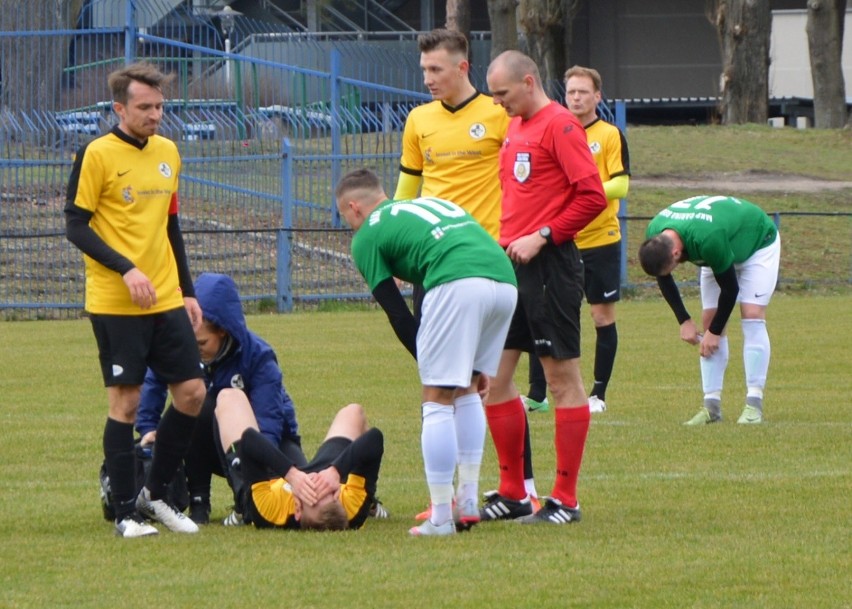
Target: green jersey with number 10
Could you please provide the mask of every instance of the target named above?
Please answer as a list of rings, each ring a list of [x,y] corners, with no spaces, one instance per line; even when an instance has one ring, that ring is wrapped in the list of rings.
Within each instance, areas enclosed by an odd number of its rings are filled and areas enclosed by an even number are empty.
[[[384,280],[394,277],[423,286],[425,290],[459,279],[479,277],[516,285],[514,270],[507,255],[494,239],[471,215],[458,205],[441,199],[422,197],[410,200],[389,200],[382,203],[371,213],[353,237],[351,249],[354,262],[372,290]]]
[[[670,204],[652,219],[646,231],[646,238],[654,237],[668,228],[677,232],[683,242],[686,260],[700,266],[708,266],[717,274],[727,270],[731,265],[743,263],[758,250],[773,243],[776,239],[777,229],[771,218],[758,206],[746,200],[721,196],[697,196]]]

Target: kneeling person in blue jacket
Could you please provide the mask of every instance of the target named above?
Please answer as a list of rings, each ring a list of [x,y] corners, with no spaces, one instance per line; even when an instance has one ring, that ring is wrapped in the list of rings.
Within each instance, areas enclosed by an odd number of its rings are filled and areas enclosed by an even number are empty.
[[[224,274],[204,273],[195,282],[196,296],[203,312],[203,323],[196,334],[205,374],[207,394],[189,451],[184,459],[190,500],[190,516],[197,524],[209,523],[211,478],[213,474],[226,477],[233,491],[235,505],[240,507],[242,486],[238,455],[238,442],[224,447],[215,410],[219,405],[248,402],[259,427],[259,432],[289,457],[294,463],[306,464],[307,460],[302,451],[294,405],[283,384],[283,377],[274,351],[271,346],[247,327],[238,291],[232,278]],[[142,438],[142,444],[153,443],[157,427],[167,401],[167,386],[149,370],[145,379],[135,428]],[[224,520],[227,525],[244,523],[238,508]]]

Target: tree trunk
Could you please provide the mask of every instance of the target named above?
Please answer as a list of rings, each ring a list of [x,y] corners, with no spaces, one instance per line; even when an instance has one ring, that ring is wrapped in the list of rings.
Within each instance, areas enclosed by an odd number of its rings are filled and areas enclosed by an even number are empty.
[[[462,32],[470,40],[470,27],[471,17],[469,0],[447,0],[446,5],[446,28],[448,29]]]
[[[842,54],[845,14],[847,0],[808,0],[808,15],[806,29],[808,38],[811,72],[813,82],[815,127],[820,128],[842,128],[847,120],[844,77],[842,66]]]
[[[494,59],[498,55],[504,51],[518,48],[517,20],[516,13],[518,0],[488,0],[488,10],[491,29],[491,44],[490,59]]]
[[[0,94],[0,107],[13,112],[19,111],[30,112],[34,109],[41,108],[52,110],[58,107],[63,80],[63,72],[68,60],[70,36],[47,35],[0,38],[0,76],[2,80],[2,90]],[[74,29],[82,6],[82,0],[31,0],[24,4],[17,0],[0,0],[0,31],[36,31],[49,32],[56,29]]]
[[[563,82],[564,73],[570,65],[570,47],[573,34],[573,20],[586,0],[521,0],[518,18],[524,33],[526,52],[537,64],[541,73],[544,87],[551,98],[560,98],[564,89]]]
[[[712,16],[715,23],[720,42],[723,69],[720,79],[720,112],[723,124],[766,123],[768,115],[768,79],[771,14],[769,0],[716,0]]]

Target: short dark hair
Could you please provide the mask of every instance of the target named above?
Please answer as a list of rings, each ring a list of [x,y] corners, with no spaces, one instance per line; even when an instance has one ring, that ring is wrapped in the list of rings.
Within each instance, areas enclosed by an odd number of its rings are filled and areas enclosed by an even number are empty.
[[[166,74],[162,72],[152,64],[144,61],[127,65],[110,73],[108,77],[108,85],[112,94],[113,101],[123,104],[128,102],[128,89],[132,81],[136,81],[162,91],[163,86],[173,80],[174,74]]]
[[[315,519],[310,517],[303,511],[300,521],[300,529],[319,531],[337,531],[346,530],[349,524],[345,508],[340,502],[335,500],[322,506],[317,510]]]
[[[674,260],[672,250],[674,243],[670,237],[661,233],[644,241],[640,246],[638,255],[640,263],[643,269],[648,275],[657,277],[662,275],[671,265]]]
[[[377,174],[370,169],[366,168],[361,168],[349,172],[342,177],[338,183],[335,190],[335,198],[339,199],[346,193],[354,190],[375,191],[381,191],[382,187],[381,182]]]
[[[468,40],[462,32],[440,28],[418,36],[418,46],[421,53],[435,50],[439,48],[443,48],[449,52],[462,54],[467,59],[469,55],[469,47]]]

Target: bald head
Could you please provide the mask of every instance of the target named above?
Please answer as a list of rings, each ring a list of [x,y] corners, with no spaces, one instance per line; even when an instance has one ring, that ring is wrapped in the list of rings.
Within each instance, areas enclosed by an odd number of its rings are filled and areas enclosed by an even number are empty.
[[[551,101],[543,90],[540,73],[536,64],[531,58],[521,52],[510,50],[500,54],[490,64],[487,73],[487,81],[489,90],[493,98],[494,103],[503,106],[509,116],[519,116],[525,120],[529,119],[540,110],[549,105]]]

